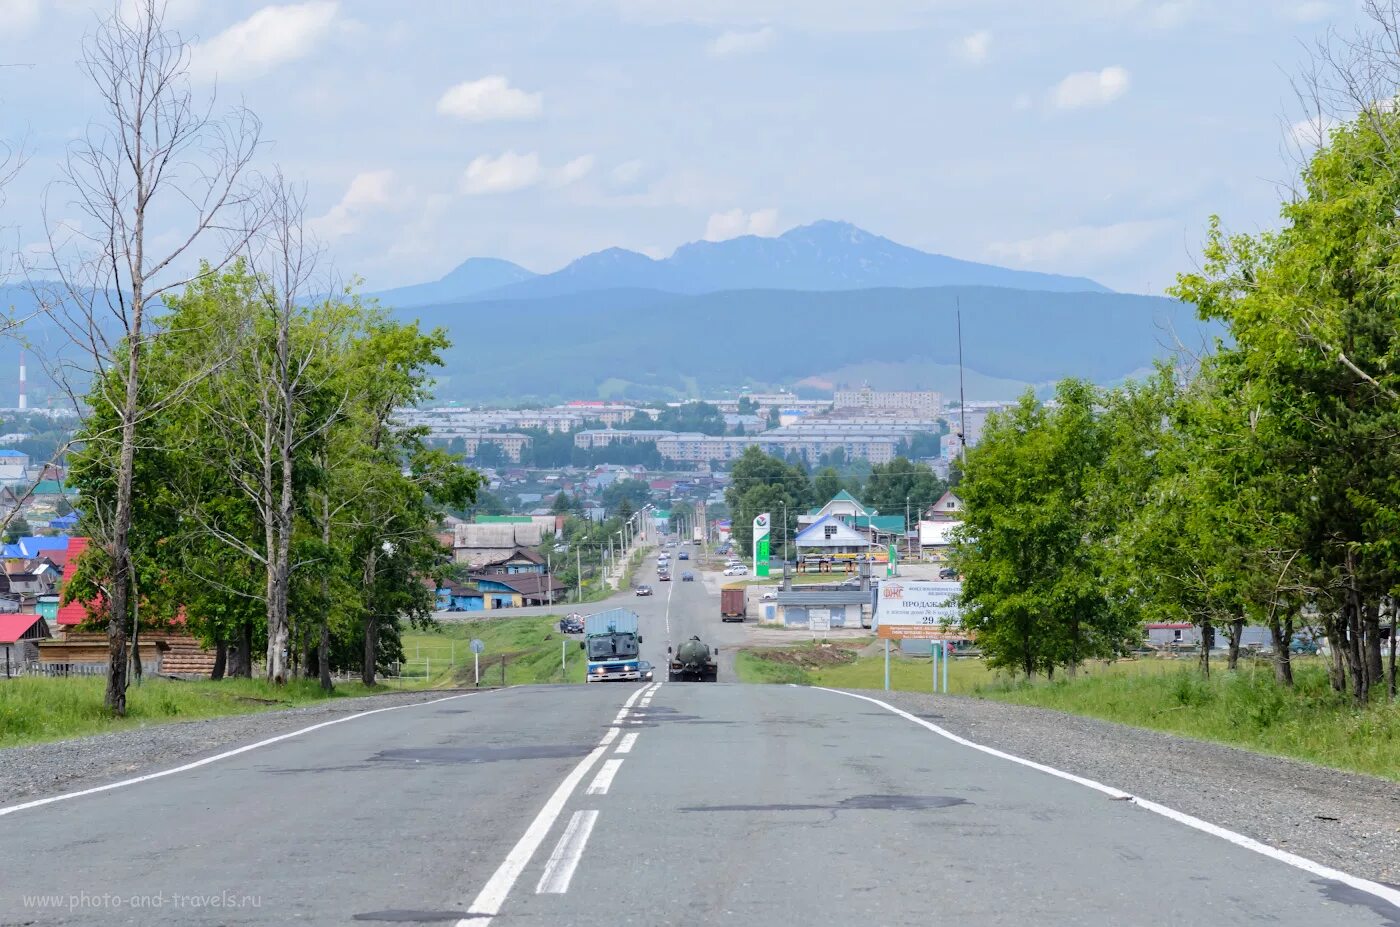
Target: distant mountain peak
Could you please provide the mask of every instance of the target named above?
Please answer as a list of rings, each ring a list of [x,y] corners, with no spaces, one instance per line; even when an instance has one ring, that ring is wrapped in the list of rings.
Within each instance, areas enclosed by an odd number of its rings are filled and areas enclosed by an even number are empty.
[[[536,275],[507,261],[484,259],[469,260],[438,282],[382,294],[385,303],[404,306],[443,302],[454,295],[460,302],[488,298],[531,298],[620,289],[651,289],[680,295],[743,289],[774,289],[818,292],[878,288],[917,288],[943,286],[987,286],[1036,291],[1081,292],[1108,292],[1106,288],[1089,279],[1000,267],[924,252],[872,233],[844,220],[820,220],[788,230],[777,238],[746,235],[722,241],[696,241],[678,246],[670,256],[659,260],[622,247],[609,247],[580,257],[555,273]]]

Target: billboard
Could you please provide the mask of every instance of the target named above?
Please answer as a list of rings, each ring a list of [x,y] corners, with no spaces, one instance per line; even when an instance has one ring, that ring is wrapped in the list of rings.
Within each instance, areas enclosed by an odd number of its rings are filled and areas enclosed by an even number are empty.
[[[957,599],[963,589],[960,581],[924,581],[885,578],[879,581],[874,619],[878,637],[897,639],[958,639],[968,636],[962,629]]]
[[[771,518],[769,513],[761,513],[753,520],[753,542],[754,576],[759,577],[768,577],[770,573],[770,542]]]

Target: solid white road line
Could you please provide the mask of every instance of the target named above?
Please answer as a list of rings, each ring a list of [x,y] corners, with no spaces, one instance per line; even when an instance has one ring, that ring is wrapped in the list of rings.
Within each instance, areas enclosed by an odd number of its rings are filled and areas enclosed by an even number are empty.
[[[589,837],[599,814],[598,810],[581,810],[575,812],[549,859],[536,889],[537,893],[566,893],[572,877],[581,859]]]
[[[628,709],[625,708],[621,710],[612,723],[617,724],[623,723],[627,720],[629,713]]]
[[[606,746],[612,743],[613,740],[616,739],[620,732],[620,729],[616,727],[611,727],[600,741],[598,746]]]
[[[1152,801],[1141,798],[1108,785],[971,741],[914,715],[875,698],[829,688],[816,686],[812,688],[866,701],[877,705],[956,743],[979,751],[1095,790],[1116,799],[1127,800],[1151,812],[1317,876],[1339,882],[1400,907],[1400,889],[1358,877],[1268,845],[1254,839]]]
[[[107,791],[161,778],[190,770],[331,726],[388,711],[425,706],[481,694],[474,692],[426,701],[369,710],[323,722],[246,745],[176,767],[91,788],[60,794],[7,807],[0,808],[0,816],[75,798]]]
[[[622,737],[622,738],[614,753],[621,754],[630,753],[636,741],[639,736],[639,732],[630,732]]]
[[[586,795],[603,795],[607,794],[614,778],[624,761],[620,759],[608,759],[604,763],[587,789]]]
[[[479,927],[486,922],[481,916],[494,917],[499,911],[518,878],[562,811],[565,804],[579,783],[608,748],[600,745],[590,752],[563,780],[505,859],[478,894],[468,910],[470,916],[457,921],[458,927]]]
[[[625,702],[623,708],[626,709],[631,708],[644,691],[646,687],[641,687],[632,692],[628,699]]]

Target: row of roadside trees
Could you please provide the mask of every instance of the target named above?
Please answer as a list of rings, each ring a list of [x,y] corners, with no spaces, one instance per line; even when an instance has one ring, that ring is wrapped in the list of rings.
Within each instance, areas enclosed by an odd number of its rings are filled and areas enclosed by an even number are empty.
[[[990,422],[981,444],[970,452],[959,492],[968,508],[959,550],[967,619],[992,663],[1030,675],[1072,669],[1085,658],[1114,656],[1137,644],[1144,621],[1191,622],[1201,630],[1200,669],[1208,674],[1210,647],[1223,635],[1233,669],[1245,625],[1269,628],[1278,682],[1291,686],[1290,641],[1306,627],[1326,641],[1331,686],[1360,705],[1380,692],[1396,695],[1395,627],[1400,581],[1400,286],[1394,263],[1400,248],[1400,115],[1390,103],[1400,85],[1400,61],[1386,60],[1365,73],[1389,72],[1388,93],[1364,96],[1310,157],[1277,232],[1230,236],[1212,223],[1200,271],[1181,276],[1173,292],[1226,332],[1209,355],[1197,363],[1163,368],[1145,382],[1106,391],[1076,380],[1060,383],[1050,404],[1030,397]],[[1383,29],[1395,26],[1394,10],[1373,9]]]
[[[92,539],[64,596],[88,604],[91,624],[106,627],[110,655],[105,698],[108,709],[125,714],[131,656],[143,631],[178,621],[217,648],[216,674],[250,675],[260,658],[269,681],[280,685],[298,673],[317,673],[328,687],[331,667],[360,667],[366,684],[394,653],[398,618],[426,619],[433,602],[432,579],[446,568],[434,535],[436,505],[467,505],[477,489],[477,475],[395,422],[393,411],[423,398],[447,341],[441,332],[424,332],[360,301],[319,267],[319,250],[306,231],[299,188],[262,166],[261,124],[251,111],[195,98],[190,79],[191,44],[165,24],[161,0],[138,0],[115,7],[86,37],[78,60],[98,107],[82,136],[73,141],[52,188],[46,250],[23,269],[45,317],[68,335],[71,343],[42,357],[47,374],[70,395],[83,418],[69,455],[70,481],[82,493],[80,531]],[[0,185],[23,159],[0,149]]]

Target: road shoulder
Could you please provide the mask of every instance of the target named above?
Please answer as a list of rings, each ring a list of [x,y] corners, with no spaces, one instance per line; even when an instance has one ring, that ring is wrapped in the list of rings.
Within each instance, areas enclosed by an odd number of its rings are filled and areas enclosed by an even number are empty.
[[[958,696],[938,696],[904,692],[862,691],[972,741],[1113,786],[1324,864],[1390,885],[1400,884],[1400,786],[1389,781],[1211,743],[1054,711]]]

